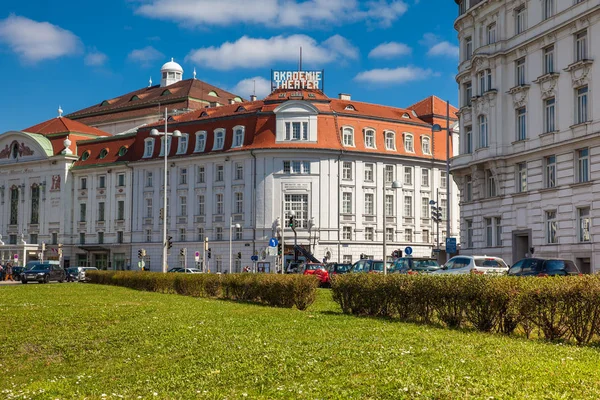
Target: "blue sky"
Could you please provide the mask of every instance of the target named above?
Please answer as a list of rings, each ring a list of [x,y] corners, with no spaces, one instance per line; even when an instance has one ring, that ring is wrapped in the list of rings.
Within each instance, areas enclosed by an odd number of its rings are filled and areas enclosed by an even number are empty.
[[[172,57],[184,67],[184,78],[191,78],[195,66],[198,78],[248,98],[255,85],[260,98],[269,90],[270,69],[297,69],[299,46],[303,48],[303,69],[325,69],[325,93],[333,98],[341,91],[360,101],[404,107],[433,94],[457,104],[457,88],[454,78],[458,57],[457,39],[452,24],[458,12],[454,0],[114,0],[98,1],[64,0],[60,2],[35,1],[5,3],[0,12],[0,72],[4,88],[0,101],[3,117],[0,123],[0,132],[25,128],[55,116],[59,105],[68,113],[146,86],[151,76],[155,84],[160,83],[159,68]]]

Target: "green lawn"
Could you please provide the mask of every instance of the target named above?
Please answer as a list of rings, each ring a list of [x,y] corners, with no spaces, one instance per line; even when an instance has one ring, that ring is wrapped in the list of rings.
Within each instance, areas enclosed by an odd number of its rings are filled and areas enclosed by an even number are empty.
[[[86,284],[0,286],[0,398],[103,398],[236,399],[251,398],[338,399],[427,398],[434,399],[511,398],[600,398],[600,349],[554,344],[523,339],[342,315],[327,290],[320,290],[317,301],[307,312],[136,291],[124,288]]]

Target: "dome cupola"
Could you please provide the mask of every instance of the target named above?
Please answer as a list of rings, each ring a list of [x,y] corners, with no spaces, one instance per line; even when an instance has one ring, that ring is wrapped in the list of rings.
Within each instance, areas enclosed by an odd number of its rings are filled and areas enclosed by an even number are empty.
[[[174,62],[173,57],[169,62],[165,63],[161,68],[161,87],[165,87],[180,81],[182,81],[183,69],[178,63]]]

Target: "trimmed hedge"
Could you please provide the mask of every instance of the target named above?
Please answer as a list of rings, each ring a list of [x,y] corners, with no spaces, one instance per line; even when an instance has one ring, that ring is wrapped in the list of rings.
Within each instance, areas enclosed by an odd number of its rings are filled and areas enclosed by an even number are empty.
[[[164,293],[174,293],[188,296],[214,298],[250,302],[276,307],[290,308],[295,307],[300,310],[304,310],[314,302],[319,282],[316,277],[300,275],[250,274],[191,274],[126,271],[86,271],[86,277],[93,283],[115,285],[141,290]]]
[[[348,274],[337,277],[332,283],[333,300],[340,304],[343,313],[365,316],[387,317],[407,321],[441,324],[449,328],[470,327],[485,332],[498,332],[510,335],[516,331],[524,333],[528,338],[533,331],[549,340],[574,340],[580,344],[586,344],[595,339],[600,341],[600,276],[587,275],[570,277],[520,278],[504,276],[488,276],[475,274],[438,276],[430,275],[411,275]]]

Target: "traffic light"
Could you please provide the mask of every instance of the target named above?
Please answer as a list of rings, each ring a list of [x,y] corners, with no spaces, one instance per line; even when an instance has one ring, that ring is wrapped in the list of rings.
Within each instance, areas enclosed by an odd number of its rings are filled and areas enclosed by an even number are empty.
[[[398,258],[398,250],[394,250],[392,253],[392,257],[394,258]]]
[[[138,249],[138,258],[140,258],[140,260],[143,256],[141,248],[139,251]]]
[[[431,207],[431,217],[434,222],[439,223],[441,220],[441,207],[439,207],[434,204]]]
[[[238,252],[237,254],[237,258],[240,259],[242,258],[242,256],[241,252]]]
[[[211,256],[211,248],[208,248],[207,253],[207,258],[209,258],[210,260]]]
[[[277,253],[280,257],[282,254],[282,243],[278,243],[277,249]]]
[[[180,251],[180,256],[185,256],[186,252],[186,249],[185,248],[181,248]]]
[[[170,249],[172,248],[172,237],[170,236],[168,236],[167,244],[167,248]]]
[[[164,208],[160,208],[159,215],[159,217],[162,221],[164,218]]]
[[[295,226],[295,220],[294,216],[290,216],[289,218],[288,225],[289,227],[294,228]]]

